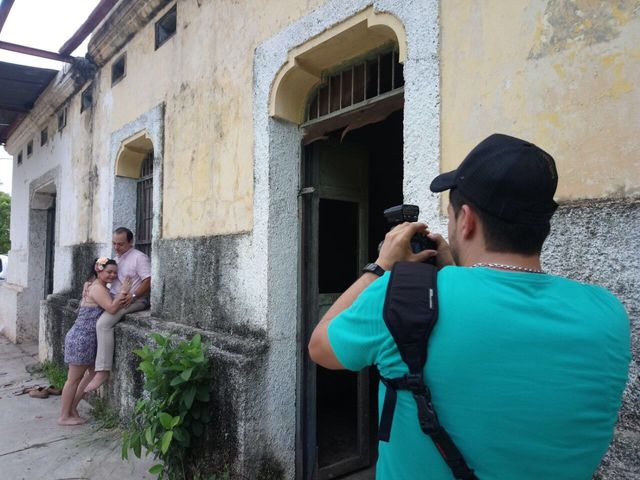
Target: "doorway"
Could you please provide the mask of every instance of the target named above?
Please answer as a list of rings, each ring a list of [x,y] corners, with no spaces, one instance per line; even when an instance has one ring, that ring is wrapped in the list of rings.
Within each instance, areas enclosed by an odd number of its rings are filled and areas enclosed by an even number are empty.
[[[54,279],[55,249],[55,223],[56,195],[52,196],[51,204],[46,211],[46,226],[45,249],[45,267],[44,290],[44,298],[53,293]]]
[[[400,108],[381,121],[348,131],[342,128],[328,133],[303,148],[302,183],[303,188],[302,221],[302,297],[303,301],[302,338],[303,377],[302,381],[303,457],[303,479],[373,479],[377,452],[377,396],[378,374],[373,366],[358,372],[325,370],[307,359],[306,348],[312,330],[337,297],[360,276],[362,267],[377,257],[377,247],[388,229],[382,213],[385,208],[402,203],[403,167],[403,113]]]

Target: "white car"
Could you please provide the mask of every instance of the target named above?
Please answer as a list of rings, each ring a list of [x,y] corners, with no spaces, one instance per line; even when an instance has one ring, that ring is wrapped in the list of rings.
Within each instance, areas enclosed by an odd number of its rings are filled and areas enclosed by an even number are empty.
[[[6,255],[0,255],[0,280],[6,280],[7,271],[8,267],[8,256]]]

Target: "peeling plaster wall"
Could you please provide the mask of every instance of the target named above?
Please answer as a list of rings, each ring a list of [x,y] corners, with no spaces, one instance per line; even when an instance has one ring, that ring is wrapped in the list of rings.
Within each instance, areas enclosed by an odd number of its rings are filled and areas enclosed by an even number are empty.
[[[177,33],[158,49],[154,49],[154,24],[173,4],[168,5],[144,28],[137,33],[101,70],[97,85],[97,108],[96,131],[111,132],[118,130],[158,104],[166,103],[166,136],[163,232],[165,238],[192,237],[247,232],[252,228],[253,165],[252,150],[253,143],[251,94],[252,74],[252,53],[258,43],[319,4],[322,0],[290,0],[275,2],[195,1],[177,2]],[[126,76],[111,87],[111,64],[124,52],[127,59]],[[105,139],[95,136],[96,156],[100,165],[108,164],[108,148],[104,143]],[[98,225],[95,239],[108,233]]]
[[[559,200],[610,197],[631,197],[640,195],[640,169],[637,119],[640,114],[640,3],[636,0],[609,2],[550,0],[528,0],[472,2],[465,0],[441,1],[442,46],[441,55],[442,77],[442,170],[454,169],[474,145],[491,133],[500,132],[528,138],[548,151],[556,158],[560,180],[558,195]]]

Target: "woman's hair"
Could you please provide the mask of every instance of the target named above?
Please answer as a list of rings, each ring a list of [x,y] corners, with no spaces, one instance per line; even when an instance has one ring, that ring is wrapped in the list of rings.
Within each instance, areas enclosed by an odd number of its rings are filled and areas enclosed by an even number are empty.
[[[88,274],[86,280],[87,281],[91,281],[95,279],[96,277],[95,266],[98,259],[99,258],[94,258],[94,259],[91,264],[89,271],[88,269]]]
[[[117,265],[116,261],[107,257],[100,257],[94,259],[91,268],[91,272],[88,279],[96,278],[96,270],[101,271],[108,265]]]

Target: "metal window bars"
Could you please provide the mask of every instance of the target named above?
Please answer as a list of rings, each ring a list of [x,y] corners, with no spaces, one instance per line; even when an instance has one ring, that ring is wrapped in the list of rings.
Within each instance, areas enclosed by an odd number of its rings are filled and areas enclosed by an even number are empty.
[[[135,244],[136,248],[151,257],[152,235],[153,205],[153,151],[148,154],[141,167],[141,172],[137,184],[136,226],[136,240]]]
[[[307,116],[307,121],[313,120],[350,107],[403,87],[404,81],[402,64],[399,63],[398,53],[395,49],[378,54],[373,57],[360,62],[329,76],[326,82],[319,86],[310,101]]]

